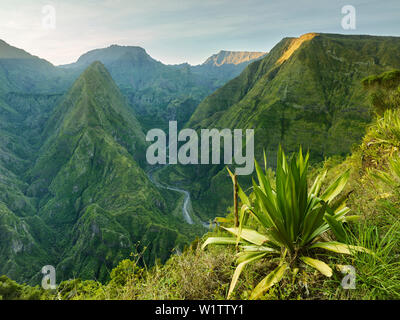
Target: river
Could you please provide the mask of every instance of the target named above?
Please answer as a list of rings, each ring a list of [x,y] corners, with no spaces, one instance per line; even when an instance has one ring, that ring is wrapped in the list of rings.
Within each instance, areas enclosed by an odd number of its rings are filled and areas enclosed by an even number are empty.
[[[175,186],[168,185],[163,182],[157,181],[154,177],[154,173],[155,173],[160,170],[169,165],[168,163],[167,165],[159,166],[152,169],[147,172],[147,174],[150,180],[156,187],[173,191],[180,193],[184,195],[184,199],[182,207],[182,211],[184,220],[189,224],[194,224],[194,222],[191,215],[189,211],[190,203],[190,195],[189,191],[179,188]],[[206,228],[209,229],[212,224],[202,221],[199,222]]]

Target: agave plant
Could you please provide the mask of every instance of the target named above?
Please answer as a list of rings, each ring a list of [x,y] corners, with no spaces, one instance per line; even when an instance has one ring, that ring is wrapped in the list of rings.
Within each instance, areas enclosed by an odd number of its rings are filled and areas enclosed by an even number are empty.
[[[319,252],[315,249],[321,249],[342,254],[352,254],[357,251],[371,252],[362,247],[349,245],[336,241],[324,241],[322,235],[330,229],[339,241],[346,241],[346,232],[343,226],[343,222],[356,220],[358,216],[345,216],[351,210],[343,204],[339,206],[333,205],[333,201],[342,191],[349,177],[349,171],[342,174],[332,184],[321,191],[322,184],[326,176],[326,171],[317,176],[312,186],[308,189],[307,173],[309,157],[309,153],[304,157],[301,148],[297,156],[288,161],[283,151],[279,147],[275,183],[274,188],[272,178],[265,174],[259,164],[255,162],[258,184],[253,180],[253,193],[251,197],[246,195],[238,184],[237,188],[242,204],[239,216],[239,225],[232,227],[222,227],[234,237],[209,237],[203,244],[203,248],[211,244],[236,245],[238,249],[237,258],[237,267],[232,278],[228,294],[228,299],[231,295],[243,269],[248,263],[270,256],[278,256],[280,262],[278,266],[263,279],[254,289],[251,294],[250,299],[257,299],[282,279],[288,268],[298,265],[300,261],[314,268],[327,277],[332,276],[332,268],[314,256]],[[261,226],[262,233],[245,227],[250,214]],[[264,153],[265,172],[267,172],[266,158]],[[233,181],[235,176],[228,169]]]

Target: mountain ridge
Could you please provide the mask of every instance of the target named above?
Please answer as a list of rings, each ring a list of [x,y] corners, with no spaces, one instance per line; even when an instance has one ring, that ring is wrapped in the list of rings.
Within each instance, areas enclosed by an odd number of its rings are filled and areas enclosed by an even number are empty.
[[[24,179],[12,192],[15,197],[21,192],[12,211],[13,200],[6,196],[3,202],[0,197],[0,228],[2,232],[0,246],[1,258],[1,272],[24,281],[35,282],[40,278],[40,268],[48,263],[56,266],[58,279],[65,279],[78,275],[84,278],[106,280],[109,276],[108,272],[122,259],[133,253],[145,251],[142,263],[153,264],[156,258],[165,261],[175,247],[182,248],[197,231],[195,226],[187,226],[181,215],[175,209],[174,203],[180,199],[172,192],[160,192],[144,172],[145,136],[133,112],[103,64],[94,61],[80,76],[63,96],[44,125],[36,154],[24,175]],[[12,229],[25,230],[16,234]],[[4,179],[0,179],[0,189],[2,189]],[[5,190],[10,193],[10,181]],[[21,259],[31,263],[22,265]]]
[[[321,161],[330,156],[346,156],[354,145],[359,142],[372,118],[367,94],[362,87],[361,81],[364,77],[400,67],[400,58],[397,53],[400,49],[400,37],[387,37],[363,35],[342,35],[318,33],[304,35],[298,38],[284,38],[262,59],[252,63],[237,77],[230,81],[203,100],[185,126],[197,130],[208,128],[255,129],[255,157],[262,162],[262,150],[266,151],[269,166],[273,168],[279,144],[289,153],[294,151],[299,145],[311,150],[310,156],[313,163]],[[209,212],[209,216],[214,216],[219,212],[224,212],[230,200],[231,187],[226,177],[224,165],[211,167],[207,166],[199,168],[181,168],[170,176],[184,175],[191,185],[193,205],[197,214],[206,219],[205,212]],[[296,42],[300,44],[297,48],[292,45]],[[219,194],[215,197],[215,190],[219,190]]]
[[[262,52],[240,51],[232,51],[222,50],[217,53],[213,55],[206,59],[207,60],[201,64],[204,65],[213,65],[217,67],[227,64],[232,64],[236,65],[244,63],[248,63],[261,58],[267,54],[267,52]]]
[[[76,61],[71,63],[58,65],[57,67],[68,68],[91,64],[93,61],[101,61],[106,63],[119,58],[127,54],[132,53],[130,54],[136,53],[137,55],[155,62],[157,62],[167,66],[186,66],[193,67],[212,64],[218,67],[224,64],[235,64],[235,65],[256,60],[267,54],[267,52],[249,51],[243,51],[221,50],[217,53],[213,54],[207,58],[202,63],[194,65],[185,62],[177,64],[166,64],[151,57],[144,48],[139,46],[113,44],[103,48],[92,49],[78,57]]]
[[[125,46],[114,45],[104,48],[92,50],[80,56],[75,63],[59,67],[74,74],[78,74],[91,63],[97,60],[103,62],[121,91],[127,98],[145,129],[150,129],[155,126],[164,129],[168,127],[168,121],[173,120],[179,121],[180,128],[187,121],[197,106],[206,96],[225,83],[236,76],[244,69],[246,65],[253,61],[250,54],[245,55],[243,62],[238,64],[223,64],[219,66],[204,63],[195,67],[188,64],[172,65],[166,65],[152,58],[143,48],[136,46]]]

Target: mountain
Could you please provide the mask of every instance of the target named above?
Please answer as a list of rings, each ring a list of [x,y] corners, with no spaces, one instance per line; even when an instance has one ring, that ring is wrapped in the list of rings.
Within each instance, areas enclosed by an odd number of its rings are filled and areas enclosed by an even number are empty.
[[[400,58],[396,53],[400,45],[400,38],[392,37],[352,36],[325,34],[307,34],[297,38],[287,38],[278,43],[264,59],[252,63],[238,78],[231,81],[204,100],[196,110],[186,126],[193,128],[203,127],[230,128],[255,128],[258,152],[265,148],[270,158],[274,159],[278,144],[282,143],[288,150],[292,150],[294,145],[302,144],[313,151],[313,160],[322,160],[325,155],[339,154],[343,155],[350,151],[350,146],[361,138],[365,125],[370,119],[369,108],[361,81],[366,76],[395,68],[400,64]]]
[[[113,63],[117,60],[121,60],[125,59],[135,61],[138,65],[148,63],[152,63],[157,64],[157,61],[150,57],[143,48],[136,46],[126,46],[112,45],[106,48],[92,50],[80,56],[75,63],[65,65],[61,65],[62,68],[81,67],[85,68],[89,65],[96,61],[100,61],[105,64],[109,64]]]
[[[321,286],[321,275],[306,268],[308,286],[313,285],[314,290],[309,292],[292,285],[300,279],[287,272],[280,284],[280,290],[265,292],[261,299],[332,299],[343,300],[364,299],[385,300],[399,298],[400,278],[400,269],[398,265],[399,203],[400,195],[398,187],[399,175],[399,151],[400,110],[398,104],[400,80],[400,70],[394,70],[366,78],[363,83],[370,91],[372,97],[379,91],[379,99],[372,98],[372,104],[377,116],[368,128],[361,144],[352,150],[352,154],[344,159],[330,159],[317,167],[309,168],[309,187],[316,176],[325,170],[327,174],[321,188],[329,185],[344,173],[349,172],[339,203],[345,200],[346,207],[362,219],[362,223],[349,225],[352,237],[351,243],[379,256],[379,267],[376,259],[365,253],[349,260],[348,255],[320,256],[328,265],[343,265],[350,262],[357,271],[357,286],[363,290],[347,290],[345,294],[337,288],[338,282],[329,280]],[[226,293],[232,278],[238,273],[232,267],[238,254],[224,246],[208,246],[206,251],[201,246],[205,239],[217,240],[215,236],[229,235],[226,231],[216,228],[204,236],[202,240],[192,242],[190,249],[181,254],[172,256],[166,263],[155,268],[139,268],[134,259],[124,259],[111,273],[111,280],[107,283],[74,279],[61,283],[56,290],[44,290],[37,286],[20,285],[4,276],[0,276],[0,294],[4,300],[56,300],[115,300],[180,299],[187,300],[226,299]],[[248,299],[248,289],[270,272],[274,259],[267,258],[252,268],[251,264],[242,270],[239,280],[247,285],[238,285],[234,292],[233,299]],[[225,226],[231,226],[234,222],[233,212],[220,222]],[[245,226],[253,229],[256,221],[250,218]],[[288,297],[286,288],[297,291]],[[329,238],[335,238],[338,231],[330,233]]]
[[[143,48],[132,46],[123,46],[113,45],[103,49],[95,49],[84,54],[74,63],[67,65],[59,66],[63,69],[72,69],[80,73],[95,61],[99,61],[104,64],[121,90],[142,90],[152,85],[161,85],[158,82],[173,80],[180,80],[172,75],[168,73],[168,67],[150,57]]]
[[[12,46],[0,40],[0,273],[7,274],[16,279],[29,280],[33,278],[39,281],[41,267],[53,261],[51,253],[43,248],[51,245],[53,234],[36,214],[37,199],[26,195],[29,185],[24,177],[27,170],[33,165],[36,151],[39,146],[39,139],[41,131],[54,106],[71,80],[66,72],[57,68],[48,62]]]
[[[55,104],[72,81],[71,74],[54,66],[46,61],[17,48],[11,46],[0,39],[0,131],[1,135],[0,144],[0,166],[5,170],[10,170],[7,175],[20,175],[29,165],[33,155],[40,131]]]
[[[367,95],[361,83],[362,78],[400,67],[400,37],[390,37],[325,34],[310,33],[297,38],[286,38],[279,42],[263,59],[253,62],[236,78],[232,80],[202,101],[188,122],[186,126],[198,130],[202,128],[229,128],[242,129],[251,128],[255,130],[255,147],[256,157],[260,159],[264,148],[270,165],[273,168],[279,143],[289,153],[296,150],[299,145],[311,150],[311,158],[314,163],[323,160],[325,156],[339,155],[344,156],[351,150],[352,145],[360,141],[371,118]],[[225,211],[231,197],[231,187],[223,165],[179,168],[186,176],[192,188],[195,208],[198,214],[213,216]]]
[[[203,63],[199,65],[191,67],[193,73],[197,75],[205,81],[204,85],[209,88],[210,94],[230,80],[239,75],[247,65],[265,56],[268,53],[262,52],[232,51],[227,51],[221,50],[220,52],[211,56]]]
[[[43,134],[45,140],[35,164],[30,173],[30,186],[27,193],[40,199],[38,215],[58,234],[55,246],[63,249],[57,269],[64,276],[79,274],[86,278],[106,279],[111,267],[137,249],[147,247],[144,257],[146,263],[153,263],[156,257],[164,261],[174,247],[181,245],[185,242],[183,218],[171,215],[173,204],[167,203],[166,198],[153,184],[148,178],[140,165],[144,163],[145,145],[144,136],[140,125],[127,105],[124,98],[108,72],[100,62],[93,62],[80,76],[55,110],[48,122]]]
[[[35,59],[35,57],[23,50],[12,46],[2,40],[0,40],[0,59]]]
[[[141,127],[107,70],[100,62],[93,62],[80,76],[51,112],[36,143],[40,145],[30,156],[25,169],[18,175],[8,170],[0,182],[0,188],[4,185],[4,201],[0,201],[0,253],[0,272],[22,281],[38,281],[42,265],[51,264],[57,267],[57,278],[60,280],[75,276],[103,280],[108,278],[110,270],[122,259],[132,254],[142,254],[142,263],[153,264],[156,258],[165,261],[175,247],[182,247],[196,232],[196,227],[189,226],[175,209],[175,203],[178,199],[175,193],[166,191],[160,192],[148,178],[143,168],[146,144]],[[21,261],[31,261],[27,265]]]
[[[206,60],[202,65],[206,65],[211,66],[220,67],[224,65],[237,65],[245,63],[249,64],[255,60],[260,59],[267,54],[264,52],[259,52],[237,51],[228,51],[222,50],[218,53],[213,55]]]
[[[198,83],[191,73],[189,68],[184,66],[173,66],[165,65],[149,56],[143,48],[132,46],[123,46],[113,45],[107,48],[93,50],[83,55],[73,64],[61,66],[62,68],[71,70],[79,75],[91,62],[98,61],[103,63],[120,89],[134,109],[140,122],[146,131],[154,127],[163,128],[168,127],[168,120],[175,120],[183,117],[182,124],[188,120],[197,105],[208,93],[204,88],[200,88]]]
[[[159,191],[146,176],[144,156],[146,145],[142,128],[162,127],[168,119],[178,119],[183,126],[207,91],[197,83],[189,65],[167,66],[153,59],[142,48],[113,46],[83,55],[75,65],[59,67],[1,41],[0,48],[0,272],[20,281],[32,283],[40,283],[42,266],[49,264],[57,266],[57,276],[59,280],[78,275],[84,278],[107,279],[109,271],[118,261],[132,253],[140,254],[142,263],[151,264],[157,259],[164,261],[175,247],[181,248],[202,231],[201,227],[187,225],[181,215],[181,198],[176,192],[165,190]],[[105,60],[108,70],[96,60]]]
[[[125,46],[113,45],[109,47],[90,51],[81,56],[75,63],[61,66],[61,68],[78,73],[95,61],[100,61],[106,66],[117,85],[133,107],[141,124],[146,130],[156,127],[164,129],[168,127],[168,121],[173,120],[179,121],[180,128],[188,120],[199,103],[203,99],[217,88],[239,74],[253,57],[259,57],[259,53],[232,53],[226,55],[225,62],[215,67],[206,63],[199,66],[192,66],[188,64],[172,65],[165,65],[149,56],[144,49],[136,46]]]
[[[30,54],[21,49],[11,46],[2,40],[0,40],[0,95],[10,92],[37,93],[49,92],[56,93],[64,90],[70,80],[66,71],[56,67],[44,60]]]

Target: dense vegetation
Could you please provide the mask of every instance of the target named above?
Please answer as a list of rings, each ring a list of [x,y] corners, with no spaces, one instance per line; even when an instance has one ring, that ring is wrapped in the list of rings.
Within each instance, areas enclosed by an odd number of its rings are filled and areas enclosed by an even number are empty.
[[[76,81],[68,93],[64,96],[47,121],[39,141],[40,147],[34,154],[34,163],[24,173],[27,186],[23,193],[16,194],[21,198],[16,214],[10,210],[10,197],[5,198],[9,206],[2,204],[1,208],[2,234],[2,258],[1,272],[16,278],[28,279],[33,276],[32,282],[37,284],[42,266],[50,263],[58,266],[58,273],[61,279],[70,277],[76,274],[84,278],[107,279],[112,268],[136,247],[140,250],[150,245],[143,258],[149,264],[157,258],[164,262],[175,247],[181,247],[190,241],[189,235],[199,234],[197,228],[186,225],[175,209],[176,195],[171,192],[162,193],[150,182],[144,171],[145,138],[139,123],[130,111],[117,87],[103,65],[98,62],[92,64]]]
[[[267,257],[272,261],[277,260],[278,265],[255,287],[251,294],[250,299],[256,299],[263,295],[266,291],[281,281],[288,269],[295,273],[299,272],[299,266],[301,262],[314,268],[327,277],[332,277],[332,270],[330,266],[320,259],[316,259],[314,251],[321,249],[341,254],[354,254],[358,252],[373,253],[363,247],[346,244],[346,235],[345,224],[359,218],[359,216],[351,216],[345,215],[350,211],[343,200],[336,204],[334,200],[341,192],[345,186],[349,175],[348,171],[344,172],[330,185],[321,192],[321,188],[327,173],[325,171],[318,175],[309,189],[307,176],[309,160],[309,153],[304,157],[301,148],[298,154],[288,162],[284,153],[280,147],[277,162],[276,179],[271,179],[268,174],[265,160],[265,174],[256,161],[255,165],[258,179],[258,185],[253,181],[252,193],[248,197],[240,186],[236,186],[243,205],[239,214],[236,208],[235,214],[237,221],[233,227],[222,227],[227,231],[231,233],[236,237],[209,237],[203,245],[203,248],[210,244],[217,245],[230,245],[235,244],[238,251],[236,255],[238,264],[232,279],[228,295],[228,299],[235,287],[242,270],[246,265]],[[246,228],[250,216],[258,223],[258,228]],[[330,230],[336,239],[343,242],[334,241],[326,237]],[[236,177],[229,171],[235,185]],[[259,234],[258,229],[263,230]]]
[[[361,250],[353,250],[353,256],[333,253],[326,255],[322,249],[317,253],[324,263],[330,266],[330,278],[325,277],[306,263],[298,263],[299,268],[294,268],[286,272],[282,277],[279,286],[274,286],[260,294],[260,299],[400,299],[400,264],[398,260],[400,235],[400,193],[398,188],[400,184],[400,121],[400,109],[388,104],[382,115],[378,113],[373,123],[369,126],[361,144],[353,149],[352,155],[345,157],[331,157],[303,172],[308,174],[308,181],[320,180],[321,174],[325,176],[326,182],[321,184],[322,193],[338,196],[334,206],[339,211],[345,208],[341,204],[345,201],[352,216],[356,215],[360,217],[358,223],[348,223],[342,219],[342,228],[338,229],[332,224],[334,232],[328,232],[323,240],[341,238],[348,244],[348,248],[365,248]],[[130,259],[124,260],[111,272],[111,280],[105,284],[94,281],[76,279],[62,282],[56,291],[45,291],[38,287],[33,288],[25,285],[19,285],[5,277],[1,278],[0,295],[8,299],[186,299],[222,299],[226,298],[235,268],[235,237],[231,248],[224,246],[210,246],[204,251],[201,247],[209,237],[225,237],[230,233],[217,227],[210,233],[192,243],[181,255],[174,255],[165,263],[149,268],[139,267],[138,262],[141,258],[141,253],[133,254]],[[231,298],[248,299],[256,285],[276,267],[277,260],[265,255],[242,270],[241,276],[237,279],[236,288],[232,293]],[[355,267],[355,289],[344,289],[341,284],[345,275],[341,272],[346,264]],[[252,213],[248,217],[242,216],[243,230],[256,227],[262,238],[268,235]],[[275,173],[270,170],[263,170],[258,167],[260,181],[274,181]],[[230,226],[235,220],[233,211],[225,218],[219,220],[222,225]],[[349,173],[347,184],[337,182],[337,176]],[[293,162],[288,168],[296,169],[303,162],[298,158],[297,162]],[[245,197],[242,189],[238,190],[242,198],[255,200],[254,196]],[[271,188],[276,188],[276,183],[272,183]],[[337,188],[328,188],[333,183]],[[333,251],[344,251],[337,248]],[[246,199],[242,204],[246,205]]]
[[[201,100],[231,79],[237,76],[249,63],[262,57],[262,53],[242,52],[230,52],[222,51],[206,60],[202,65],[192,66],[188,64],[174,65],[165,65],[149,56],[143,48],[138,47],[113,45],[107,48],[92,50],[81,56],[76,63],[63,66],[65,70],[74,74],[79,74],[92,63],[96,61],[102,62],[106,67],[123,94],[127,97],[128,102],[133,108],[142,126],[146,131],[153,128],[167,129],[169,120],[177,120],[180,128],[187,122]]]
[[[295,152],[301,144],[305,150],[310,150],[310,162],[314,164],[334,155],[345,156],[362,140],[366,127],[374,117],[370,109],[370,100],[361,81],[363,78],[400,68],[400,37],[353,36],[330,34],[307,34],[297,38],[284,38],[261,60],[254,62],[237,77],[219,89],[202,101],[186,126],[190,128],[238,128],[255,130],[255,147],[256,157],[261,163],[265,149],[270,168],[276,168],[278,146],[282,145],[287,153]],[[223,212],[229,204],[231,197],[231,188],[224,165],[216,166],[194,166],[172,166],[164,172],[164,180],[181,184],[191,191],[194,211],[205,220],[209,217],[214,217],[216,212]],[[251,186],[251,179],[241,179],[245,189]]]
[[[200,127],[256,128],[257,159],[263,159],[261,151],[264,147],[270,168],[257,168],[256,194],[251,194],[251,179],[240,179],[242,205],[248,202],[236,235],[254,228],[260,236],[267,236],[271,221],[258,221],[250,212],[266,212],[265,199],[259,191],[266,192],[264,181],[269,181],[272,194],[280,183],[296,186],[303,192],[293,194],[309,203],[315,190],[309,188],[315,180],[320,181],[321,198],[310,211],[302,211],[306,217],[319,213],[315,231],[324,228],[317,241],[341,241],[345,246],[335,244],[333,253],[328,254],[321,248],[312,247],[317,236],[310,238],[300,250],[307,259],[297,259],[298,232],[304,229],[287,206],[297,202],[286,198],[291,192],[280,193],[280,204],[275,211],[292,218],[285,227],[276,225],[275,237],[288,236],[275,241],[275,255],[260,255],[243,269],[238,277],[235,245],[238,239],[229,240],[234,246],[207,246],[207,251],[201,248],[208,238],[227,237],[235,220],[232,204],[232,186],[224,166],[188,168],[167,166],[158,176],[169,184],[189,185],[195,211],[203,220],[227,213],[226,217],[219,220],[220,226],[193,242],[195,236],[202,236],[203,226],[186,224],[181,215],[182,198],[175,192],[157,188],[146,175],[144,132],[145,120],[131,109],[127,92],[102,63],[92,62],[78,73],[73,67],[60,69],[24,52],[15,53],[3,43],[7,56],[1,57],[0,131],[0,274],[7,274],[0,278],[0,297],[6,299],[226,299],[234,277],[235,290],[230,291],[230,298],[291,299],[378,299],[399,298],[400,287],[399,240],[400,167],[399,74],[398,38],[310,34],[298,39],[284,39],[266,57],[249,65],[242,74],[207,98],[199,105],[187,126]],[[57,265],[58,290],[49,291],[19,283],[40,284],[41,267],[48,264]],[[277,157],[279,142],[289,156],[301,145],[310,151],[309,167],[301,156],[285,165],[283,154]],[[345,290],[341,285],[345,264],[356,269],[356,290]],[[10,70],[31,69],[22,82]],[[323,197],[334,184],[341,186],[334,192],[336,201]],[[349,216],[360,216],[358,224],[351,224],[341,213],[346,212],[350,210]],[[252,294],[258,283],[275,284],[279,277],[279,286],[269,286]],[[183,119],[192,113],[187,103]],[[239,263],[251,253],[247,252],[239,258]],[[153,117],[155,121],[165,122],[166,118]],[[286,261],[291,268],[281,272]],[[15,68],[14,59],[21,59]]]
[[[191,115],[199,99],[241,71],[252,59],[230,66],[230,73],[224,73],[224,64],[209,68],[221,70],[221,74],[214,80],[198,65],[195,75],[188,66],[167,66],[153,59],[141,48],[113,46],[85,54],[75,64],[61,68],[1,41],[0,48],[0,274],[6,274],[15,280],[37,284],[41,278],[41,267],[48,264],[56,265],[60,279],[76,276],[104,281],[109,278],[109,271],[135,248],[140,251],[146,249],[140,264],[153,264],[155,260],[165,261],[174,249],[180,250],[196,236],[204,232],[204,227],[187,225],[181,216],[182,197],[173,191],[160,190],[148,179],[143,127],[165,127],[168,120],[176,119],[183,124]],[[152,123],[147,123],[143,111],[147,112]],[[95,60],[103,61],[112,75],[100,63]],[[150,105],[158,111],[154,115]]]

